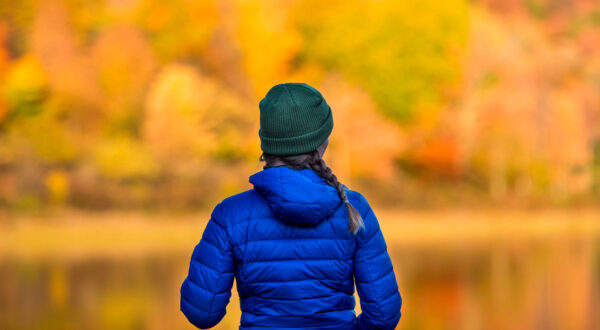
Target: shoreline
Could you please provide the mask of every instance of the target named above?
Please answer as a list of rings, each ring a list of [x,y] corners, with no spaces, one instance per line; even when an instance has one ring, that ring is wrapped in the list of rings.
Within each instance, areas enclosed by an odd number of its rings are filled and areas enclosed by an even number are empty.
[[[10,220],[0,222],[0,261],[7,258],[20,260],[44,258],[57,259],[72,259],[100,257],[112,258],[181,253],[189,254],[200,239],[210,215],[206,212],[178,214],[160,214],[150,215],[138,212],[111,212],[104,213],[62,212],[42,218],[35,216],[20,216]],[[533,212],[496,210],[487,212],[460,210],[443,212],[439,211],[409,211],[374,208],[388,246],[395,248],[438,248],[442,246],[450,248],[469,248],[499,244],[519,244],[538,241],[583,240],[600,241],[600,211],[577,212],[555,211]]]

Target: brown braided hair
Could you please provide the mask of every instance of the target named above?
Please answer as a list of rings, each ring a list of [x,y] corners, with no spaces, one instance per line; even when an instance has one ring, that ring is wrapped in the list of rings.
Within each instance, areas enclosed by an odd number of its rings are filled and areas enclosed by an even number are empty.
[[[329,184],[335,187],[341,199],[345,203],[349,217],[349,231],[356,234],[361,227],[364,228],[364,223],[360,213],[352,206],[347,197],[343,185],[341,184],[322,158],[318,149],[317,149],[310,152],[292,155],[274,155],[263,152],[258,160],[267,162],[262,169],[273,167],[276,162],[282,163],[286,166],[298,170],[308,168],[312,169]]]

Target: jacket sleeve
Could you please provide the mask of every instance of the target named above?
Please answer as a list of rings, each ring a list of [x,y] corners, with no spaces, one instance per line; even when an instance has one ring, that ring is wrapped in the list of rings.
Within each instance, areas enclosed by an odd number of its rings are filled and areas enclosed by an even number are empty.
[[[400,320],[402,300],[398,287],[391,260],[387,251],[387,247],[377,219],[367,200],[360,194],[361,215],[366,226],[357,233],[357,248],[354,259],[354,275],[362,312],[357,318],[358,329],[394,329]]]
[[[200,241],[195,247],[192,255],[188,274],[181,287],[180,309],[192,324],[201,329],[208,329],[219,323],[226,313],[226,307],[229,302],[234,275],[233,247],[222,218],[222,207],[219,203],[213,211]]]

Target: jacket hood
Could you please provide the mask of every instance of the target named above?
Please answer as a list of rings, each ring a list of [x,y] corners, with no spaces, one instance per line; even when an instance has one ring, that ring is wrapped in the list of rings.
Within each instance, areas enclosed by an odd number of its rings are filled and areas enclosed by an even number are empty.
[[[342,203],[335,187],[331,186],[312,169],[295,170],[285,166],[276,166],[265,169],[250,176],[249,181],[253,184],[255,189],[265,197],[272,211],[281,221],[301,225],[317,225],[331,215]]]

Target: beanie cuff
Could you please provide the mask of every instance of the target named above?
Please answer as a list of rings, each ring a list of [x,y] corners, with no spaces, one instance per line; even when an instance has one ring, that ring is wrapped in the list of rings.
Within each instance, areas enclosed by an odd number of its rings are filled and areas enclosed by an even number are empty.
[[[328,117],[322,125],[318,129],[302,135],[282,138],[276,138],[264,136],[259,128],[259,135],[261,139],[261,149],[266,153],[274,155],[291,155],[304,153],[315,150],[329,137],[333,129],[333,121],[331,109],[329,109]]]

